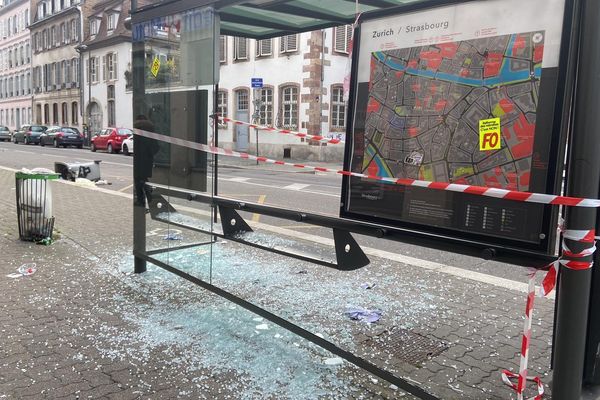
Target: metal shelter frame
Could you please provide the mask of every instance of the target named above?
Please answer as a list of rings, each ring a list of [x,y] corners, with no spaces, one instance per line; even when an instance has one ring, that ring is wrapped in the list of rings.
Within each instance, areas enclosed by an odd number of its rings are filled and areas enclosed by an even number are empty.
[[[209,204],[220,212],[224,238],[233,239],[241,232],[252,231],[235,210],[243,210],[332,228],[336,239],[337,264],[326,263],[310,257],[278,251],[283,254],[340,269],[355,269],[367,264],[367,258],[349,233],[353,232],[436,248],[520,265],[542,267],[555,257],[501,248],[493,248],[480,243],[398,229],[358,221],[322,216],[219,197],[216,190],[218,178],[215,172],[215,197],[148,183],[144,189],[153,193],[154,200],[149,204],[151,215],[157,221],[158,210],[172,209],[163,195]],[[573,20],[564,29],[568,34],[568,59],[563,91],[566,95],[561,112],[561,129],[571,132],[573,142],[570,152],[568,196],[597,197],[600,186],[600,139],[594,129],[600,126],[600,113],[583,111],[600,107],[600,79],[593,68],[600,68],[600,51],[593,41],[600,38],[600,3],[593,0],[565,0]],[[146,21],[159,16],[205,6],[213,6],[220,16],[222,34],[262,39],[325,28],[355,22],[356,10],[354,0],[331,0],[323,1],[299,0],[183,0],[165,1],[137,8],[136,0],[132,0],[132,23]],[[590,333],[596,342],[590,344],[584,334],[576,337],[573,332],[586,332],[588,324],[588,312],[592,271],[568,271],[563,271],[557,305],[559,311],[556,323],[558,329],[555,346],[553,393],[555,400],[580,399],[584,372],[583,357],[588,365],[596,365],[599,357],[588,356],[600,342],[600,336]],[[184,272],[154,257],[158,253],[176,248],[146,251],[144,239],[134,237],[135,272],[145,272],[146,262],[150,262],[241,306],[320,346],[375,375],[422,399],[437,399],[433,395],[403,378],[396,376],[361,358],[268,311],[205,281]],[[392,7],[397,14],[477,0],[358,0],[358,9],[365,17],[380,16]],[[574,210],[567,212],[567,224],[582,229],[595,223],[596,209]],[[587,384],[600,385],[600,374],[587,371]],[[146,213],[134,212],[134,224],[140,223]],[[219,236],[214,233],[180,224],[184,228]],[[217,123],[214,137],[218,141]],[[593,310],[600,308],[600,299],[597,304]],[[252,243],[237,239],[246,245]],[[269,251],[274,250],[254,245]]]

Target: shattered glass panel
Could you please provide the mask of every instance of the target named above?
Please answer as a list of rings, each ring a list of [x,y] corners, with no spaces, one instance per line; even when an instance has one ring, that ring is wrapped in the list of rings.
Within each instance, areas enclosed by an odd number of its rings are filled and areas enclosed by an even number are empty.
[[[208,254],[201,275],[202,279],[210,280],[211,247],[214,240],[212,233],[212,208],[207,204],[189,201],[186,196],[175,194],[170,190],[195,191],[209,196],[213,194],[213,156],[194,148],[195,144],[208,145],[213,139],[214,125],[209,116],[214,113],[214,100],[218,78],[218,70],[215,66],[216,52],[213,39],[218,36],[218,18],[212,9],[206,7],[189,10],[133,25],[134,126],[137,130],[134,139],[134,172],[136,184],[136,205],[140,208],[135,223],[138,240],[143,234],[148,255],[159,257],[167,264],[172,264],[170,250],[182,248],[192,249],[199,256],[198,261],[203,261],[201,255]],[[191,215],[206,217],[207,224],[201,232],[188,227],[178,219],[176,211],[181,208]]]

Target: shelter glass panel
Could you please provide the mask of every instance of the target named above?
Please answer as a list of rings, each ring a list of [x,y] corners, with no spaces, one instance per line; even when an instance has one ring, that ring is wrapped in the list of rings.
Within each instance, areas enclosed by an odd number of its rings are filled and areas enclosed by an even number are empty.
[[[209,273],[212,244],[212,210],[208,204],[187,201],[191,193],[212,197],[213,185],[208,169],[215,162],[207,146],[213,139],[214,124],[211,117],[216,111],[219,52],[218,18],[212,8],[198,8],[133,24],[133,100],[135,133],[132,145],[134,156],[135,206],[134,214],[136,251],[153,253],[157,260],[168,263],[191,252],[199,257],[189,272],[207,279]]]

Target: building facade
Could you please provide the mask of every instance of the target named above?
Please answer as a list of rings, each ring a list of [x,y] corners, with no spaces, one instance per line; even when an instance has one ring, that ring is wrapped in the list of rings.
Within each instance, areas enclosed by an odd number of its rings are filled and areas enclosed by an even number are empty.
[[[343,80],[349,57],[350,25],[257,41],[252,39],[222,36],[220,46],[221,65],[218,98],[218,113],[229,118],[279,128],[305,132],[309,134],[340,138],[345,137],[346,109],[343,93]],[[278,158],[291,158],[315,160],[341,161],[343,157],[343,145],[325,145],[293,136],[261,131],[258,136],[260,155]],[[223,147],[256,153],[256,132],[242,125],[220,122],[219,143]],[[251,78],[262,78],[263,88],[251,88]]]
[[[22,125],[30,122],[32,118],[31,54],[30,37],[28,27],[30,20],[30,5],[29,0],[4,0],[3,5],[0,10],[0,125],[7,126],[12,130],[16,130]]]
[[[85,109],[85,117],[92,133],[97,132],[106,127],[126,127],[131,128],[133,124],[132,105],[132,93],[129,81],[131,69],[131,31],[126,29],[124,23],[130,9],[130,1],[116,0],[107,0],[99,3],[93,7],[86,23],[89,27],[88,34],[84,40],[85,84],[83,89]]]
[[[87,12],[93,5],[93,1],[80,2],[80,0],[33,0],[31,5],[34,15],[33,21],[30,26],[32,50],[33,120],[37,124],[82,127],[81,90],[80,92],[81,72],[81,65],[80,54],[77,50],[83,37],[85,29],[81,22]]]

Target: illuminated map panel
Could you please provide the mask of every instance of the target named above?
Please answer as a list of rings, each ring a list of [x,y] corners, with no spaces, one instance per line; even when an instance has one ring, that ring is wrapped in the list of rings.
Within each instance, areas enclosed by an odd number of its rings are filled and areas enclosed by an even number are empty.
[[[370,65],[371,73],[364,140],[365,155],[361,172],[382,176],[477,185],[525,191],[529,189],[543,50],[543,32],[529,32],[426,46],[373,52]],[[501,149],[492,151],[480,151],[479,120],[499,117],[501,121]]]
[[[534,0],[526,2],[511,0],[492,0],[455,5],[365,21],[361,24],[354,56],[358,58],[358,67],[353,77],[353,96],[350,100],[349,155],[345,167],[357,172],[379,176],[465,184],[550,194],[557,189],[556,170],[562,164],[557,161],[561,138],[560,119],[555,117],[564,97],[557,90],[561,72],[559,66],[564,0]],[[401,227],[452,234],[459,230],[464,237],[495,243],[499,242],[543,252],[551,252],[556,213],[543,205],[521,203],[460,193],[433,191],[416,187],[408,187],[353,177],[345,177],[341,215]]]

